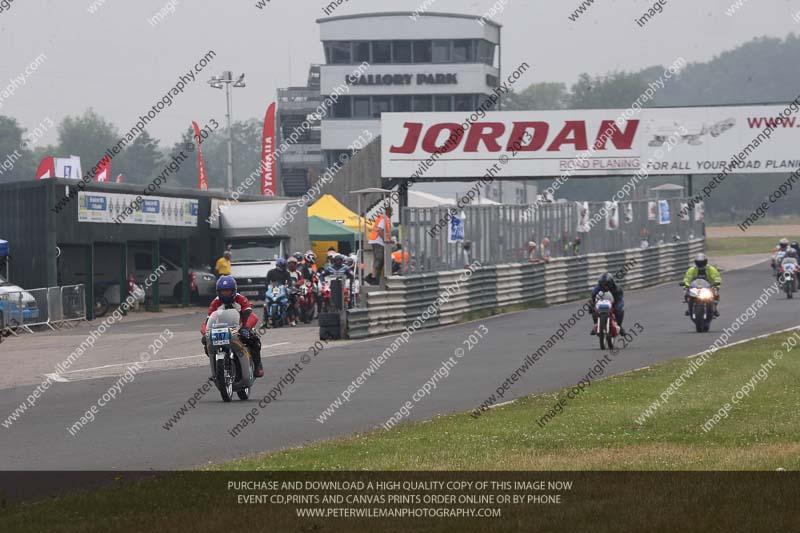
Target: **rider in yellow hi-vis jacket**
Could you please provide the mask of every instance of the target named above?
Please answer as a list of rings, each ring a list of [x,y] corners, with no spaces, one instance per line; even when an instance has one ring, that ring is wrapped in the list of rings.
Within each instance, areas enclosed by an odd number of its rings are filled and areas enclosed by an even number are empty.
[[[717,268],[708,264],[708,260],[704,253],[700,253],[695,257],[694,265],[687,270],[683,280],[683,286],[688,289],[693,281],[697,279],[703,279],[707,281],[716,289],[720,288],[722,281],[721,276]],[[719,317],[718,307],[719,301],[719,291],[715,289],[715,316]],[[686,313],[687,316],[691,316],[691,308]],[[687,292],[687,303],[689,301]]]

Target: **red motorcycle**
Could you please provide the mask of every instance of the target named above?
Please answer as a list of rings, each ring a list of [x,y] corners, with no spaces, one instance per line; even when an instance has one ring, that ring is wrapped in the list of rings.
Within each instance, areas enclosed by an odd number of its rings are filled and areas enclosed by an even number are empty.
[[[309,323],[313,320],[317,306],[317,298],[314,286],[316,279],[313,280],[301,279],[296,283],[299,291],[297,300],[300,320],[304,323]]]
[[[331,291],[329,278],[320,283],[319,295],[321,302],[320,309],[320,313],[324,313],[333,311],[333,308],[331,298]],[[345,308],[350,308],[350,297],[349,282],[347,278],[343,278],[345,286],[344,289],[344,300]]]
[[[331,298],[330,281],[321,281],[319,284],[320,310],[319,308],[320,313],[325,313],[330,312],[331,308]]]

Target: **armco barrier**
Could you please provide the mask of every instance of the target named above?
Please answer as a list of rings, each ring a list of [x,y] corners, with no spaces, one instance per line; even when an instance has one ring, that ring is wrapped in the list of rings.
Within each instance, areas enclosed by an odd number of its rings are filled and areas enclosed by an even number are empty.
[[[457,288],[456,282],[464,276],[464,270],[386,278],[386,290],[369,292],[366,296],[366,308],[348,310],[348,334],[350,338],[360,338],[403,331],[422,315],[425,310],[450,288],[451,297],[440,305],[439,310],[423,323],[423,327],[451,324],[460,321],[466,314],[479,311],[491,311],[513,306],[539,303],[543,305],[556,304],[578,299],[587,295],[603,272],[622,273],[622,286],[626,289],[636,289],[674,280],[686,271],[694,254],[704,251],[704,239],[697,239],[689,242],[662,245],[650,248],[554,259],[548,263],[507,264],[478,268]]]

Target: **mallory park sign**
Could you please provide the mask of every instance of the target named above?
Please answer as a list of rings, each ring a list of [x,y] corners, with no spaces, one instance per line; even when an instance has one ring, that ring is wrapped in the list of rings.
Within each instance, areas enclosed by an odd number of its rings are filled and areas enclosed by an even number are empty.
[[[417,85],[458,85],[457,74],[453,73],[444,74],[440,73],[431,74],[421,73],[415,74],[374,74],[356,76],[348,75],[345,78],[346,85],[369,86],[412,85],[415,80]]]

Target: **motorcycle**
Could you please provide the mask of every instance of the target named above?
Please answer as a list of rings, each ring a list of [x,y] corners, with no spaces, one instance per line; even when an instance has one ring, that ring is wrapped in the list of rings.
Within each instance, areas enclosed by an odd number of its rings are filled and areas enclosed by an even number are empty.
[[[344,287],[344,303],[345,309],[351,308],[351,300],[350,281],[345,275],[333,273],[326,276],[325,280],[320,283],[320,297],[322,301],[320,312],[322,313],[336,311],[333,307],[330,281],[333,279],[341,279]]]
[[[299,315],[299,305],[300,287],[299,285],[300,279],[295,282],[290,284],[287,288],[287,293],[288,299],[286,315],[286,321],[291,322],[292,326],[296,326]]]
[[[219,390],[224,402],[231,402],[234,391],[241,400],[248,400],[250,391],[255,379],[254,372],[255,368],[250,352],[238,337],[240,318],[239,312],[234,309],[220,309],[211,314],[207,320],[205,344],[214,382]]]
[[[715,291],[707,280],[697,279],[692,282],[689,287],[687,297],[690,304],[690,318],[696,327],[696,332],[708,332],[711,323],[714,317],[716,304]]]
[[[794,263],[787,263],[780,266],[778,278],[781,284],[782,288],[786,294],[788,299],[792,299],[794,294],[797,290],[797,277],[798,265]]]
[[[320,282],[319,287],[320,306],[319,313],[326,313],[330,312],[332,307],[331,300],[331,294],[330,283],[327,279]]]
[[[601,350],[607,349],[612,350],[614,347],[614,340],[619,334],[619,329],[614,317],[613,306],[613,295],[609,292],[602,291],[598,293],[595,302],[595,309],[598,319],[596,327],[596,332],[599,339]]]
[[[264,321],[268,326],[277,327],[284,325],[286,315],[288,308],[288,295],[285,285],[272,283],[267,289],[265,297],[265,312]]]
[[[298,281],[299,292],[297,300],[298,301],[299,315],[300,320],[304,323],[309,323],[313,320],[317,306],[317,301],[313,283],[312,280],[302,279]]]
[[[100,318],[106,315],[112,307],[117,307],[121,305],[119,283],[100,283],[95,286],[94,317]],[[133,296],[134,308],[138,309],[139,305],[144,304],[145,300],[145,292],[141,287],[130,280],[128,284],[129,295]]]
[[[778,250],[778,251],[774,253],[771,262],[771,266],[773,271],[773,275],[778,276],[780,267],[782,261],[786,255],[786,251],[782,250]]]

